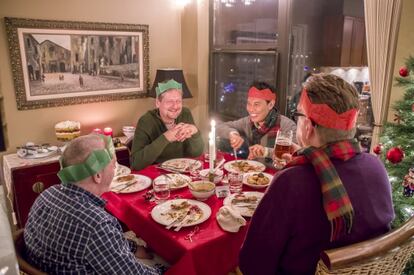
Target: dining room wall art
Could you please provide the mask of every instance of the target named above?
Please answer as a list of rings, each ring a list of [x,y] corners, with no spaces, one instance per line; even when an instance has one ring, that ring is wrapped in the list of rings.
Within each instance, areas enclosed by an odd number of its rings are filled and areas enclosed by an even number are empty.
[[[24,110],[85,103],[130,99],[146,97],[149,89],[149,25],[88,22],[60,21],[16,18],[5,17],[5,22],[18,110]]]

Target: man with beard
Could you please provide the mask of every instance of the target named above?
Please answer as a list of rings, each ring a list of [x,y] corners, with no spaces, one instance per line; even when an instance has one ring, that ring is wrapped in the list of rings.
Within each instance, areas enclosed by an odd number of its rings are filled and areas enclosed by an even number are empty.
[[[133,141],[131,152],[131,165],[133,169],[140,170],[154,163],[160,163],[169,159],[185,157],[196,157],[202,154],[204,146],[200,131],[196,127],[191,113],[189,109],[182,106],[182,84],[172,79],[158,84],[156,91],[156,109],[150,110],[140,118],[137,124]]]
[[[284,131],[291,130],[295,138],[296,125],[292,120],[280,114],[275,107],[276,101],[276,95],[272,86],[264,82],[254,82],[249,89],[246,109],[249,115],[238,120],[222,123],[217,126],[217,132],[218,136],[228,140],[232,148],[237,150],[243,146],[248,148],[249,152],[248,159],[263,158],[271,158],[277,132],[280,129]]]

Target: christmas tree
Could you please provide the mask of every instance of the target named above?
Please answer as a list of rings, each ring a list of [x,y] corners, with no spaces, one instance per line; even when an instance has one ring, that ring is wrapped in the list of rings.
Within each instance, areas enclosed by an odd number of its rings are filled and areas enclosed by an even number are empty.
[[[381,144],[374,147],[374,152],[378,154],[382,152],[387,153],[382,155],[392,185],[393,193],[393,200],[396,217],[393,223],[393,227],[399,227],[405,221],[414,215],[414,199],[412,196],[414,192],[414,169],[409,170],[414,167],[414,79],[413,75],[414,71],[414,59],[411,55],[406,61],[405,65],[399,71],[400,76],[395,78],[397,86],[403,87],[405,91],[403,98],[395,102],[392,107],[394,112],[394,122],[385,124],[383,133],[381,137]],[[414,274],[414,260],[413,257],[407,265],[405,274]]]

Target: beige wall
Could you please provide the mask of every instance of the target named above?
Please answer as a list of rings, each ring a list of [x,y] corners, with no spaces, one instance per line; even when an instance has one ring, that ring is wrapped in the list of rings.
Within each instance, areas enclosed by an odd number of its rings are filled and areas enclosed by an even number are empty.
[[[4,118],[7,125],[8,152],[14,152],[17,146],[21,145],[28,141],[56,143],[53,126],[56,122],[64,120],[76,120],[82,122],[82,133],[88,133],[92,128],[97,127],[111,126],[115,132],[120,134],[123,125],[135,125],[137,118],[147,110],[153,107],[153,99],[139,99],[89,104],[74,105],[55,108],[48,108],[25,111],[17,111],[8,47],[5,31],[3,17],[15,17],[57,20],[88,21],[118,23],[149,24],[150,52],[150,77],[152,85],[156,68],[165,67],[183,67],[183,54],[185,60],[197,60],[197,52],[191,52],[185,53],[182,43],[186,43],[186,36],[190,41],[194,40],[194,33],[197,29],[197,23],[182,36],[181,20],[184,12],[176,6],[173,0],[120,0],[116,1],[108,0],[73,0],[69,1],[57,0],[38,0],[34,1],[20,0],[0,0],[0,91],[3,95]],[[192,93],[197,96],[198,81],[194,80],[198,72],[199,62],[184,67],[189,68],[191,72],[189,79],[191,82],[190,86],[196,90]],[[184,104],[197,105],[197,97]],[[197,5],[194,10],[189,12],[198,13]],[[196,13],[191,20],[198,19]],[[193,48],[197,50],[198,45],[195,44]]]
[[[414,55],[414,33],[413,29],[414,23],[414,0],[403,0],[403,6],[401,18],[400,25],[396,55],[393,76],[399,76],[399,70],[404,64],[406,58],[410,55]],[[392,109],[393,102],[402,98],[404,92],[403,88],[393,86],[391,90],[390,103],[388,114],[388,121],[392,122],[394,117],[394,113],[395,113]],[[413,75],[414,71],[410,73]]]

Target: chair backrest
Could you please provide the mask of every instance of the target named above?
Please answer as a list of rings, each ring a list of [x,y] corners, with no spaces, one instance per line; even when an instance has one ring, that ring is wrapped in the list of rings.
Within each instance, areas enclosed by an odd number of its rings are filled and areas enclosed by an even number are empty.
[[[47,275],[47,273],[45,273],[33,266],[25,260],[25,245],[23,236],[24,230],[25,229],[20,229],[14,233],[13,236],[14,243],[16,252],[16,256],[18,261],[18,263],[20,270],[21,271],[26,274],[33,275]]]
[[[400,227],[388,233],[373,239],[339,248],[323,251],[319,260],[315,274],[319,275],[328,274],[401,274],[407,262],[414,253],[414,215]]]

